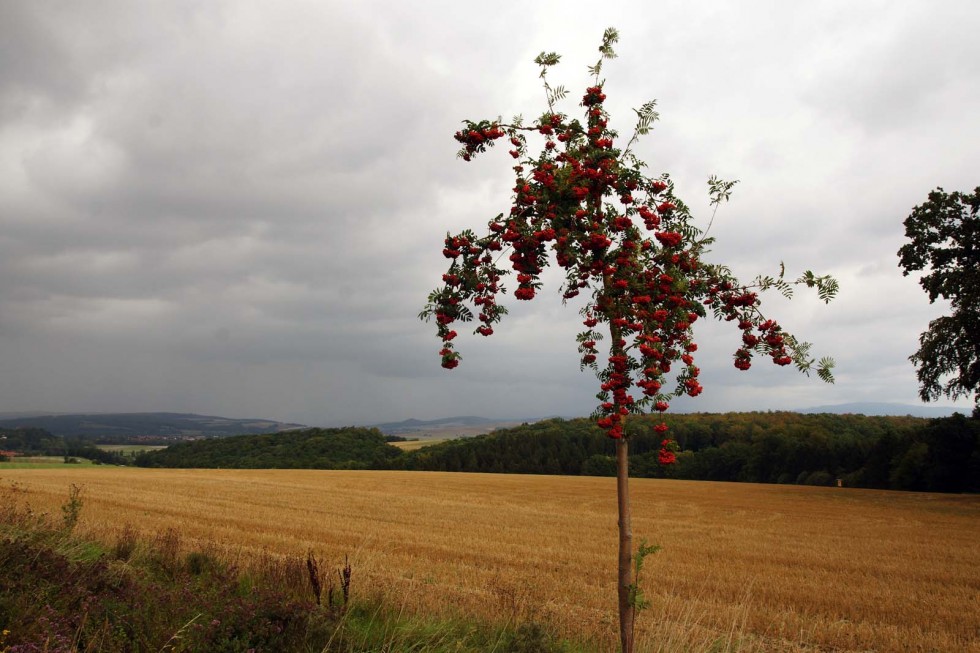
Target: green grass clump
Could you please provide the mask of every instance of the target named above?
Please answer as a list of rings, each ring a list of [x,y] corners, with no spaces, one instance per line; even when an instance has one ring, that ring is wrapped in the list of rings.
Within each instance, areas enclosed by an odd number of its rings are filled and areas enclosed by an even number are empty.
[[[90,467],[94,465],[93,461],[83,458],[73,458],[74,462],[66,462],[65,457],[59,456],[27,456],[21,457],[19,456],[6,461],[0,462],[0,471],[7,469],[41,469]]]

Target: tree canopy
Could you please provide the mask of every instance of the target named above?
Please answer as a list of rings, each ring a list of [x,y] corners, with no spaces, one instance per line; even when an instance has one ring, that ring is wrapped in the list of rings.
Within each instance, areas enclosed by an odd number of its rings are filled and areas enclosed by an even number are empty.
[[[386,442],[384,435],[378,429],[358,427],[316,428],[258,435],[245,435],[201,440],[175,444],[164,450],[145,453],[137,457],[136,464],[144,467],[235,468],[375,469],[388,467],[391,461],[401,455],[400,450]]]
[[[508,211],[489,220],[487,236],[468,229],[456,235],[447,232],[442,253],[451,263],[441,286],[432,291],[419,317],[436,320],[442,366],[450,370],[460,365],[453,324],[480,321],[474,333],[489,337],[506,311],[498,302],[509,267],[516,273],[515,299],[526,301],[535,298],[551,256],[566,275],[561,294],[566,301],[582,295],[586,302],[581,311],[585,328],[577,337],[581,368],[592,368],[600,383],[594,423],[616,442],[617,498],[619,513],[619,601],[621,652],[632,653],[635,611],[643,607],[636,581],[644,552],[641,546],[633,571],[628,473],[627,417],[668,410],[671,398],[702,393],[692,325],[709,313],[738,327],[742,339],[734,355],[735,368],[748,370],[755,355],[767,356],[778,366],[794,365],[803,372],[815,371],[824,381],[832,381],[832,359],[812,359],[809,344],[800,341],[762,313],[759,292],[773,287],[791,295],[793,282],[761,276],[752,285],[739,282],[728,267],[706,260],[713,239],[697,225],[685,204],[675,194],[669,175],[647,176],[646,165],[631,149],[638,138],[649,133],[658,117],[653,100],[634,110],[638,117],[631,138],[622,140],[611,126],[602,71],[605,60],[614,58],[618,31],[609,27],[603,34],[599,60],[588,69],[592,79],[581,98],[582,121],[562,112],[557,104],[568,95],[563,87],[550,84],[547,70],[559,63],[560,55],[543,51],[536,59],[547,100],[547,110],[529,125],[518,115],[511,122],[466,120],[454,138],[463,145],[458,155],[467,162],[507,136],[516,180]],[[838,291],[835,279],[806,272],[795,283],[814,288],[826,302]],[[676,462],[676,443],[667,436],[668,425],[663,420],[653,426],[660,439],[659,461],[666,466]],[[713,207],[727,201],[736,182],[710,177],[708,184]],[[529,147],[528,135],[544,136],[544,145],[536,156]],[[608,352],[598,343],[608,334]]]
[[[949,301],[951,312],[930,322],[927,330],[920,335],[918,351],[909,358],[916,366],[921,398],[926,402],[945,396],[953,399],[972,396],[980,408],[980,278],[980,186],[972,194],[957,192],[947,193],[940,187],[929,194],[927,202],[915,207],[904,222],[906,237],[910,240],[899,250],[900,264],[905,276],[913,272],[926,271],[919,281],[932,303],[940,298]]]

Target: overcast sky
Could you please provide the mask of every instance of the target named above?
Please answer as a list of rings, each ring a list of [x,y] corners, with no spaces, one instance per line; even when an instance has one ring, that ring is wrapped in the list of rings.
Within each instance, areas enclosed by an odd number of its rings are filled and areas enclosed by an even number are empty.
[[[716,219],[714,261],[726,261],[744,278],[779,270],[833,273],[841,283],[840,299],[826,306],[804,291],[791,303],[773,295],[766,311],[838,363],[834,386],[760,361],[744,374],[731,366],[739,334],[727,324],[698,324],[704,394],[677,407],[705,411],[789,409],[854,401],[918,403],[915,370],[907,359],[930,320],[943,313],[897,265],[905,217],[934,187],[969,191],[980,183],[980,2],[926,2],[556,2],[535,3],[263,1],[0,1],[0,411],[118,412],[177,411],[333,425],[469,414],[497,417],[589,414],[595,405],[596,379],[578,370],[576,307],[562,307],[555,282],[534,302],[504,301],[512,311],[490,339],[461,334],[462,366],[450,372],[440,368],[435,328],[416,317],[447,264],[440,251],[446,230],[479,229],[509,206],[512,162],[503,147],[468,164],[455,159],[460,120],[540,114],[544,103],[533,58],[544,49],[564,54],[551,78],[572,92],[562,109],[574,115],[604,27],[620,28],[619,59],[605,64],[606,90],[614,127],[629,132],[633,107],[657,98],[662,119],[638,149],[653,173],[670,172],[695,215],[709,219],[706,179],[711,174],[742,181]]]

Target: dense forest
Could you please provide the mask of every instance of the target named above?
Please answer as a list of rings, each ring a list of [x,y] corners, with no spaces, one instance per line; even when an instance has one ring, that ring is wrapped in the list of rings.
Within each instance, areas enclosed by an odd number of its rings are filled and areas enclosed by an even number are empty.
[[[910,417],[869,417],[861,415],[801,414],[789,412],[712,414],[681,414],[668,417],[670,432],[680,446],[676,464],[666,468],[656,462],[661,440],[652,427],[660,420],[652,415],[630,419],[631,454],[630,473],[638,477],[663,477],[702,480],[833,485],[839,478],[843,486],[951,492],[980,491],[980,421],[959,415],[933,420]],[[397,461],[404,469],[615,476],[614,445],[589,419],[552,419],[471,438],[449,441],[408,453]]]
[[[960,415],[940,419],[778,412],[715,414],[680,414],[667,417],[670,433],[680,445],[676,464],[665,468],[657,462],[661,439],[653,428],[659,418],[652,416],[631,417],[628,429],[631,437],[631,474],[636,477],[667,477],[680,479],[824,485],[924,491],[980,492],[980,418]],[[388,443],[398,436],[385,436],[375,428],[312,429],[191,441],[137,456],[135,464],[147,467],[381,469],[614,476],[614,444],[590,420],[557,418],[496,431],[487,435],[455,439],[405,453]],[[86,442],[59,438],[41,429],[0,429],[0,449],[38,454],[82,457],[109,463],[125,462],[118,454],[101,451]]]
[[[373,428],[346,427],[325,429],[315,428],[259,435],[247,435],[199,440],[174,444],[163,450],[144,453],[136,457],[136,465],[150,467],[227,468],[300,468],[323,469],[373,469],[388,468],[403,452],[390,444],[381,432]]]

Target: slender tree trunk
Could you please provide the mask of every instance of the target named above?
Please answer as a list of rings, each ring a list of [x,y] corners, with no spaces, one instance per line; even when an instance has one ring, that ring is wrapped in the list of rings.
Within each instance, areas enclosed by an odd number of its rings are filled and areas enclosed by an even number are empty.
[[[625,436],[616,441],[617,467],[617,484],[619,540],[618,587],[621,653],[633,653],[633,628],[635,616],[635,608],[630,601],[630,587],[632,579],[632,544],[631,513],[628,480],[628,441]]]
[[[626,435],[626,422],[624,417],[622,436],[616,442],[618,518],[619,535],[618,578],[618,595],[621,653],[633,653],[633,640],[635,613],[635,608],[630,599],[630,590],[632,571],[632,540],[631,513],[628,480],[629,476],[628,457],[628,441]],[[622,329],[610,321],[611,355],[624,355],[624,347],[619,344],[622,339]],[[607,274],[604,278],[604,291],[612,294],[611,279]]]

